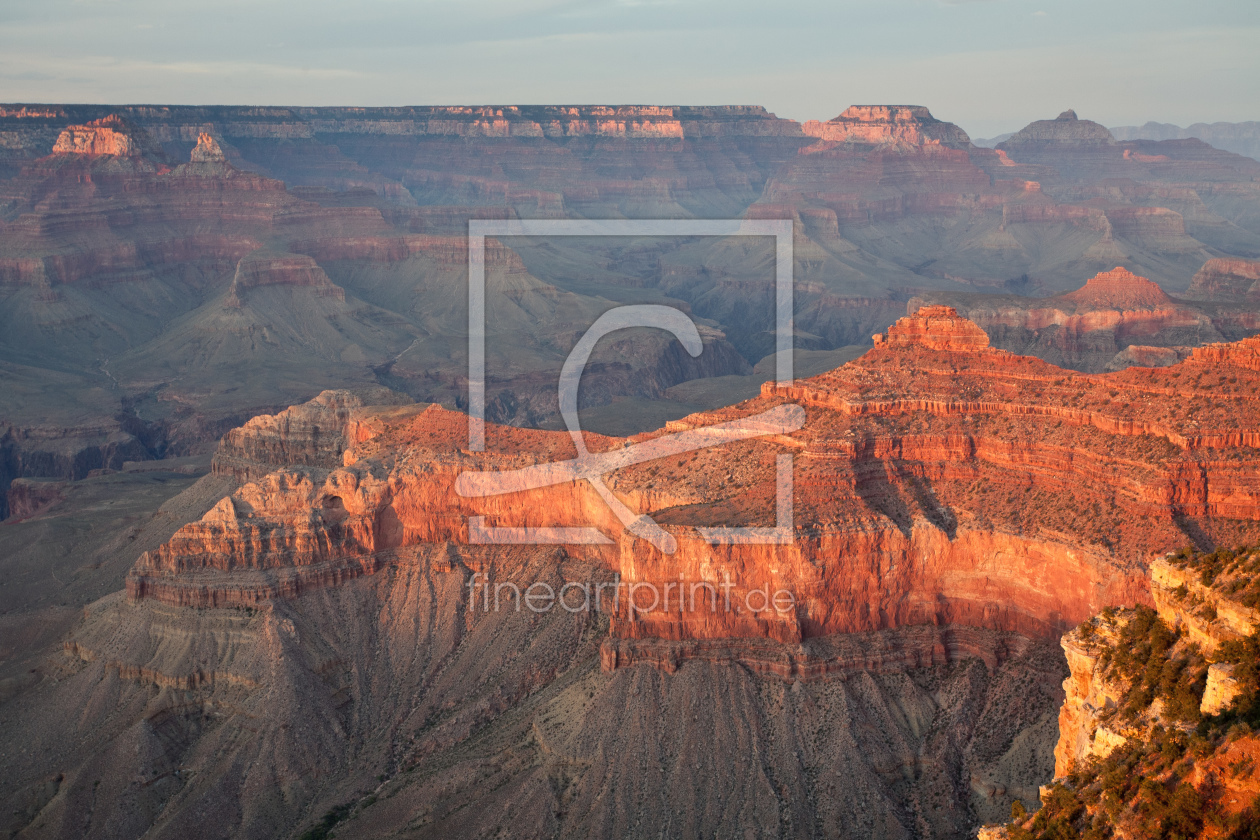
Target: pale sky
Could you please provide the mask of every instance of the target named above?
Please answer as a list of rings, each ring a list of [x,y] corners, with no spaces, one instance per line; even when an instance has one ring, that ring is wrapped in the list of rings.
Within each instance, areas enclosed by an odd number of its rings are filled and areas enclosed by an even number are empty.
[[[366,0],[4,0],[0,5],[0,102],[348,105],[498,104],[758,104],[792,119],[829,119],[852,103],[922,104],[978,137],[990,136],[1069,109],[1107,125],[1260,120],[1260,2],[1253,0],[852,0],[758,3],[741,0]]]

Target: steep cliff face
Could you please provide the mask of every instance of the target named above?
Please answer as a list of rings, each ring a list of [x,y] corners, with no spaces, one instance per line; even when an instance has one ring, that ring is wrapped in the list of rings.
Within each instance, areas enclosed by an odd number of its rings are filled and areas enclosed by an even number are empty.
[[[518,468],[574,457],[569,435],[489,425],[486,453],[468,452],[466,418],[437,406],[369,405],[381,397],[329,393],[226,435],[214,470],[246,483],[135,564],[123,595],[93,606],[56,678],[25,694],[6,723],[40,734],[39,749],[7,770],[17,824],[56,833],[105,818],[167,835],[219,836],[195,827],[197,808],[231,808],[236,835],[269,837],[329,818],[351,820],[355,836],[385,836],[407,824],[423,835],[491,836],[505,825],[587,836],[658,836],[675,822],[631,804],[623,790],[647,791],[707,834],[758,828],[800,836],[959,836],[977,822],[1001,818],[1050,774],[1063,667],[1048,640],[1107,605],[1147,600],[1145,560],[1187,540],[1254,534],[1257,507],[1250,430],[1254,398],[1249,345],[1220,347],[1171,368],[1086,377],[986,347],[979,329],[942,307],[904,319],[866,357],[828,374],[628,440],[586,435],[591,451],[606,454],[797,401],[808,412],[802,430],[610,468],[609,486],[632,510],[648,512],[678,543],[668,555],[623,529],[592,488],[569,482],[496,497],[460,496],[459,474]],[[99,783],[115,800],[166,801],[157,816],[88,813],[88,793],[106,765],[75,759],[49,789],[45,756],[73,755],[90,732],[108,746],[97,754],[128,771]],[[775,456],[793,454],[791,543],[711,545],[697,527],[775,524]],[[610,537],[604,546],[481,545],[469,529],[476,515],[482,528],[594,526]],[[57,708],[93,709],[72,729],[51,726]],[[574,603],[537,610],[540,582]],[[1105,692],[1068,683],[1068,693],[1105,708]],[[785,612],[764,599],[785,593],[794,601]],[[1080,752],[1103,746],[1095,732]]]
[[[1260,628],[1260,602],[1254,564],[1248,565],[1249,557],[1245,554],[1240,558],[1223,554],[1209,556],[1206,563],[1195,555],[1184,553],[1168,558],[1159,558],[1151,564],[1151,590],[1155,607],[1161,618],[1209,657],[1216,653],[1222,644],[1243,640]]]
[[[1186,294],[1189,299],[1233,302],[1237,303],[1254,301],[1260,298],[1260,262],[1251,260],[1214,258],[1208,261],[1194,277]]]
[[[481,516],[498,527],[589,522],[617,539],[582,552],[618,572],[627,585],[674,589],[675,602],[615,604],[612,635],[630,640],[766,638],[792,643],[805,638],[926,623],[956,624],[1050,636],[1107,604],[1143,598],[1141,560],[1194,537],[1210,539],[1250,532],[1260,512],[1250,450],[1258,434],[1247,426],[1254,372],[1235,366],[1233,383],[1203,380],[1205,369],[1222,370],[1215,356],[1252,352],[1243,344],[1163,370],[1084,378],[1031,359],[987,349],[977,327],[942,307],[902,320],[862,361],[781,390],[769,385],[760,401],[671,424],[673,433],[746,416],[792,400],[809,411],[805,428],[779,440],[749,441],[611,471],[610,486],[635,509],[651,510],[678,543],[668,556],[621,529],[599,497],[583,485],[566,484],[486,499],[462,498],[455,490],[460,472],[516,467],[573,452],[566,435],[493,427],[487,454],[465,452],[463,416],[433,406],[420,413],[354,414],[332,394],[273,418],[261,418],[228,438],[215,468],[258,480],[138,564],[128,585],[134,594],[179,603],[253,603],[296,585],[319,585],[337,575],[372,574],[382,566],[378,554],[413,544],[469,541],[469,516]],[[794,454],[794,541],[786,546],[710,545],[696,527],[765,523],[776,507],[771,464],[783,448]],[[786,610],[752,602],[777,591],[789,592],[795,604]],[[277,457],[314,468],[258,476]],[[615,655],[612,664],[640,656],[631,645]],[[335,451],[346,437],[345,465],[337,470]],[[692,604],[681,610],[677,594],[690,587]],[[1179,418],[1193,406],[1195,434]],[[1195,394],[1216,393],[1214,404]]]
[[[387,406],[398,405],[398,412],[417,412],[426,407],[409,405],[401,395],[381,388],[355,393],[326,390],[308,403],[290,407],[275,415],[261,415],[230,431],[223,437],[213,459],[212,472],[219,475],[228,475],[242,482],[257,480],[278,469],[290,466],[309,466],[332,470],[341,465],[343,453],[353,444],[363,442],[374,433],[373,428],[381,416],[396,416]],[[364,406],[373,406],[372,410],[363,412]]]
[[[1103,652],[1117,645],[1123,630],[1132,619],[1132,614],[1119,614],[1110,621],[1091,620],[1065,635],[1061,643],[1071,675],[1064,683],[1065,698],[1059,714],[1059,740],[1055,750],[1055,776],[1060,779],[1093,758],[1104,759],[1134,732],[1133,727],[1118,721],[1110,721],[1108,713],[1113,713],[1126,699],[1128,686],[1116,676],[1106,674],[1099,664]]]
[[[1158,559],[1151,566],[1151,590],[1157,609],[1108,610],[1065,635],[1062,644],[1070,670],[1059,720],[1060,737],[1055,752],[1055,784],[1042,788],[1042,810],[1032,819],[1020,817],[1004,829],[990,829],[990,836],[1016,839],[1066,836],[1131,837],[1246,838],[1260,822],[1260,788],[1253,771],[1260,744],[1252,729],[1260,722],[1257,670],[1260,659],[1260,556],[1250,547],[1201,553],[1188,548]]]
[[[115,115],[110,115],[83,125],[74,125],[63,129],[52,149],[52,155],[66,155],[134,157],[150,156],[160,160],[164,156],[160,147],[148,132],[122,117]]]

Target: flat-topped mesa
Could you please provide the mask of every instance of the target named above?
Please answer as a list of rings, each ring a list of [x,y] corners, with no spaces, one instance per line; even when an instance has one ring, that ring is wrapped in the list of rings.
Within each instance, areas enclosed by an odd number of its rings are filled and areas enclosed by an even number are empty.
[[[1030,123],[995,148],[1002,150],[1026,146],[1065,146],[1072,147],[1095,146],[1102,147],[1116,145],[1116,139],[1106,127],[1092,121],[1079,119],[1074,110],[1068,109],[1052,120],[1040,120]]]
[[[1087,281],[1085,286],[1060,296],[1080,306],[1095,308],[1128,310],[1139,309],[1155,309],[1170,305],[1172,301],[1162,288],[1149,279],[1134,274],[1125,268],[1118,266],[1112,270],[1099,273]]]
[[[970,146],[970,138],[961,128],[951,123],[938,120],[923,106],[879,105],[854,105],[845,110],[842,114],[826,122],[810,121],[803,124],[802,129],[806,135],[828,141],[878,146],[883,145],[939,145],[953,148],[964,149]]]
[[[962,352],[977,352],[989,349],[989,337],[980,327],[967,319],[959,316],[955,308],[950,306],[922,306],[915,314],[900,319],[888,329],[887,334],[872,336],[876,347],[905,348],[920,348],[943,351]]]
[[[51,153],[90,156],[142,157],[147,156],[161,157],[161,150],[153,139],[144,129],[117,115],[112,115],[81,125],[71,125],[62,130]]]
[[[626,139],[673,139],[728,136],[800,136],[800,126],[792,120],[780,119],[760,106],[714,106],[710,107],[634,105],[620,106],[583,105],[577,106],[556,105],[552,106],[440,106],[396,108],[334,109],[294,109],[294,116],[311,118],[312,130],[358,133],[385,128],[391,133],[419,136],[507,137],[596,137]]]

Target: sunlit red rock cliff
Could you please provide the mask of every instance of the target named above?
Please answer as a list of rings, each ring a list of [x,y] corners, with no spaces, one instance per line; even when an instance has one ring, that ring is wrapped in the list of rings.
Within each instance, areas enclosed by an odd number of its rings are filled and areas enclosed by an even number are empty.
[[[771,639],[792,644],[803,638],[921,624],[958,624],[1046,636],[1059,632],[1109,604],[1142,601],[1147,560],[1193,539],[1217,540],[1250,534],[1260,513],[1253,449],[1260,441],[1256,387],[1260,353],[1253,342],[1205,347],[1167,369],[1134,368],[1104,377],[1084,376],[989,347],[984,332],[946,307],[928,308],[895,324],[864,358],[829,374],[780,389],[767,384],[762,397],[734,408],[687,418],[668,427],[671,433],[745,415],[789,401],[805,406],[809,418],[802,431],[767,441],[746,442],[620,470],[611,486],[635,508],[649,511],[678,537],[678,552],[667,556],[626,532],[611,546],[580,551],[632,582],[716,582],[717,569],[729,571],[737,600],[753,590],[792,592],[794,610],[625,610],[614,616],[606,664],[633,661],[637,648],[615,639]],[[453,491],[457,474],[572,456],[566,434],[495,428],[485,456],[463,451],[464,417],[435,406],[403,412],[345,408],[345,400],[330,394],[310,406],[256,421],[227,439],[217,468],[252,481],[166,545],[142,558],[128,580],[130,594],[181,605],[249,604],[383,568],[383,553],[421,544],[468,544],[468,516],[485,516],[502,527],[593,522],[614,535],[621,529],[591,488],[572,484],[490,500],[462,499]],[[775,510],[771,464],[776,451],[793,455],[796,538],[789,547],[708,545],[693,528],[765,523]],[[323,431],[319,441],[283,443],[297,418],[314,412]],[[260,463],[309,464],[321,470],[265,472]],[[619,444],[596,438],[601,449]]]
[[[991,150],[922,106],[866,105],[802,125],[755,107],[590,106],[378,108],[0,106],[0,467],[6,583],[0,598],[0,824],[11,836],[208,838],[353,837],[961,837],[1036,800],[1065,750],[1108,742],[1086,713],[1079,661],[1064,661],[1060,635],[1113,605],[1172,604],[1150,578],[1170,550],[1255,543],[1260,515],[1260,345],[1255,294],[1260,237],[1260,163],[1191,140],[1123,141],[1072,112],[1034,123]],[[622,333],[601,344],[583,377],[581,410],[594,453],[633,453],[635,446],[793,406],[805,412],[801,428],[611,469],[610,492],[675,538],[668,555],[624,529],[595,489],[579,481],[481,499],[456,493],[460,475],[561,461],[576,454],[556,415],[555,377],[577,338],[613,302],[664,302],[697,321],[705,349],[696,359],[657,331]],[[470,451],[467,432],[467,225],[472,218],[791,219],[798,380],[774,384],[775,247],[751,237],[673,237],[609,242],[520,237],[486,242],[487,451]],[[485,533],[521,526],[598,528],[606,544],[489,545]],[[595,587],[588,609],[534,611],[511,594],[541,583],[574,598]],[[1186,639],[1218,636],[1229,609],[1213,601],[1217,614],[1177,612]],[[782,527],[770,543],[710,543],[700,528]],[[776,465],[790,456],[790,506],[776,496]],[[1227,702],[1223,676],[1204,697]]]
[[[864,357],[827,374],[764,393],[741,405],[686,418],[630,444],[794,403],[808,413],[801,430],[622,468],[608,477],[615,492],[634,509],[649,513],[678,539],[669,556],[623,530],[593,490],[577,483],[489,499],[461,498],[453,489],[460,472],[510,468],[573,457],[568,434],[489,426],[486,453],[468,452],[466,417],[438,406],[404,404],[381,390],[361,398],[340,392],[252,421],[224,438],[214,473],[237,488],[136,563],[121,594],[95,605],[67,648],[73,658],[64,679],[93,697],[102,676],[256,710],[266,734],[251,760],[294,778],[289,795],[324,802],[350,793],[317,794],[306,774],[333,773],[345,731],[384,773],[377,797],[355,820],[361,836],[376,836],[423,812],[435,831],[491,834],[496,820],[446,811],[430,783],[388,768],[421,767],[484,725],[512,740],[498,715],[534,695],[581,711],[540,712],[531,725],[549,752],[587,763],[612,735],[577,735],[613,706],[650,717],[669,704],[720,704],[711,724],[746,732],[722,707],[734,666],[805,717],[843,684],[851,703],[922,702],[907,674],[935,672],[970,699],[933,701],[967,740],[940,744],[888,720],[850,717],[840,733],[861,725],[920,746],[867,746],[816,781],[800,776],[802,796],[838,773],[873,773],[862,813],[826,796],[793,819],[838,819],[852,831],[895,837],[906,814],[933,812],[934,834],[963,832],[975,814],[1001,817],[1014,797],[1032,803],[1058,734],[1057,635],[1109,605],[1150,602],[1149,563],[1183,544],[1254,540],[1260,523],[1255,447],[1260,440],[1260,348],[1254,340],[1203,347],[1173,366],[1087,376],[990,347],[984,332],[946,307],[930,307],[893,325]],[[774,462],[781,453],[793,458],[793,541],[786,545],[711,545],[696,527],[774,524]],[[594,525],[613,538],[606,548],[470,545],[469,516],[493,526]],[[503,586],[526,588],[541,581],[554,587],[605,584],[590,612],[478,609]],[[401,741],[370,734],[340,717],[338,696],[392,708],[410,684],[425,697]],[[608,817],[595,777],[579,771],[546,816],[509,812],[550,832],[570,818],[585,829]],[[250,833],[292,818],[277,800],[265,796],[240,823]],[[459,758],[445,797],[485,804],[472,786],[478,772]],[[675,602],[655,607],[625,595],[631,583],[673,587]],[[47,819],[72,820],[85,771],[77,771]],[[398,634],[420,634],[433,659],[416,674]],[[1045,747],[987,744],[1014,725],[1045,739]],[[904,760],[922,776],[902,795],[883,787]],[[176,780],[185,802],[220,802],[208,788]],[[752,593],[791,592],[795,606],[780,611]],[[504,780],[535,789],[533,770],[503,768]],[[678,609],[677,592],[701,583],[697,608]],[[745,697],[729,714],[763,716],[762,700]],[[183,734],[201,749],[230,749],[217,736]],[[625,441],[588,434],[592,451],[617,450]],[[719,810],[698,825],[741,824],[734,812]],[[168,811],[170,831],[187,826],[184,807]],[[376,662],[376,677],[356,676],[366,654]],[[299,738],[286,734],[295,713],[305,719]],[[1042,758],[1015,769],[1020,748]],[[702,770],[723,799],[736,794]],[[275,691],[294,698],[262,710]],[[770,758],[776,774],[790,773],[782,756]],[[183,760],[220,779],[200,757]],[[816,760],[835,762],[830,746]]]

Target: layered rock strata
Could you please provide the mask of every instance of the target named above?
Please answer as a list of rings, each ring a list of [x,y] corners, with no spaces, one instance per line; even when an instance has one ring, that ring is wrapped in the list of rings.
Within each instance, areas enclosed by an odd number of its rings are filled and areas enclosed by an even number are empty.
[[[1260,611],[1239,598],[1256,591],[1254,569],[1248,566],[1246,549],[1225,573],[1206,578],[1201,566],[1186,563],[1185,553],[1155,558],[1150,567],[1150,591],[1159,618],[1181,641],[1178,646],[1190,646],[1212,663],[1207,669],[1198,711],[1202,715],[1217,715],[1230,711],[1243,689],[1234,675],[1235,664],[1211,661],[1223,642],[1244,640],[1260,631]],[[1183,722],[1164,718],[1153,706],[1149,719],[1126,719],[1116,712],[1129,698],[1135,686],[1100,666],[1103,657],[1112,656],[1122,644],[1121,633],[1133,617],[1129,612],[1092,619],[1064,636],[1062,642],[1071,674],[1064,684],[1066,696],[1060,715],[1060,740],[1056,750],[1056,777],[1064,777],[1094,757],[1103,758],[1131,739],[1145,737],[1151,724],[1176,726]]]
[[[682,807],[690,788],[671,783],[659,793],[706,833],[816,825],[821,836],[955,836],[1036,796],[1036,779],[1049,773],[1061,668],[1047,642],[1102,606],[1146,599],[1147,561],[1192,538],[1223,541],[1256,534],[1255,451],[1244,441],[1256,417],[1251,344],[1220,345],[1170,368],[1086,376],[987,347],[978,328],[943,308],[904,318],[866,356],[833,372],[630,439],[585,436],[590,451],[615,455],[668,436],[796,403],[807,409],[801,430],[612,467],[605,480],[631,510],[649,513],[678,543],[668,555],[623,529],[594,489],[570,481],[501,496],[460,496],[460,473],[526,468],[575,456],[569,435],[487,425],[485,452],[469,451],[465,416],[436,406],[369,405],[381,397],[325,393],[312,403],[258,419],[225,437],[214,470],[246,483],[137,562],[122,593],[91,607],[56,680],[32,693],[12,718],[34,733],[57,703],[72,703],[122,767],[170,801],[149,826],[157,837],[187,833],[196,810],[220,797],[250,803],[231,821],[236,834],[262,837],[293,830],[350,801],[355,836],[385,836],[408,824],[422,835],[492,836],[504,819],[548,833],[623,836],[669,833],[671,824],[630,808],[620,786],[647,778],[598,757],[613,754],[703,779],[705,808]],[[82,825],[97,766],[69,760],[59,799],[37,786],[41,755],[68,755],[85,734],[63,728],[41,735],[40,749],[8,769],[36,809],[15,824]],[[710,545],[699,526],[774,526],[777,455],[793,455],[791,542]],[[472,539],[471,516],[482,527],[598,527],[610,542],[584,546],[485,545]],[[143,710],[160,734],[123,726],[117,703]],[[733,765],[738,779],[784,779],[760,793],[729,788]],[[100,789],[149,802],[147,788],[106,781]],[[580,609],[538,607],[543,583]],[[634,734],[626,740],[605,725],[614,708]],[[280,791],[244,797],[264,777],[282,779]],[[759,802],[755,817],[717,803]],[[664,757],[652,745],[682,725]],[[794,600],[786,611],[764,601],[784,592]],[[746,745],[710,763],[731,737]],[[222,762],[245,762],[245,774],[226,772]]]
[[[1215,258],[1206,262],[1195,275],[1185,295],[1191,299],[1240,303],[1260,300],[1260,262],[1252,260]]]
[[[808,121],[801,126],[804,134],[825,141],[862,144],[870,146],[897,145],[919,146],[931,144],[964,149],[970,145],[970,140],[966,133],[956,125],[937,120],[925,106],[893,106],[853,105],[838,116],[825,122]]]
[[[92,157],[105,156],[125,157],[162,156],[160,147],[146,131],[118,115],[110,115],[86,124],[69,126],[61,131],[52,149],[53,155],[80,155]]]
[[[1090,278],[1083,287],[1065,294],[1036,299],[971,295],[927,294],[911,299],[910,310],[924,304],[951,304],[982,328],[995,347],[1038,357],[1066,367],[1089,372],[1100,372],[1134,366],[1165,366],[1183,360],[1195,346],[1250,336],[1260,331],[1260,308],[1201,304],[1170,297],[1159,285],[1120,266]],[[1209,261],[1196,277],[1217,277],[1221,261]],[[1199,279],[1204,298],[1217,281]]]
[[[1144,560],[1187,541],[1253,533],[1260,510],[1253,451],[1258,442],[1251,342],[1207,348],[1171,368],[1086,377],[985,346],[981,330],[942,307],[900,321],[865,358],[828,374],[781,388],[769,384],[756,402],[670,424],[665,433],[678,433],[794,402],[807,409],[806,427],[789,435],[734,444],[611,471],[611,488],[634,509],[650,512],[677,541],[677,551],[667,555],[622,529],[596,494],[580,483],[480,499],[456,493],[459,473],[522,467],[573,455],[568,435],[491,427],[487,453],[468,452],[463,415],[438,408],[355,415],[336,394],[254,423],[229,436],[216,467],[253,480],[201,520],[140,560],[127,581],[132,596],[185,605],[249,604],[387,568],[393,552],[420,544],[469,543],[471,516],[492,527],[590,524],[615,537],[608,546],[573,550],[619,574],[622,588],[602,593],[614,638],[678,640],[767,638],[790,644],[815,637],[925,624],[962,625],[1051,637],[1107,604],[1146,599]],[[764,525],[775,516],[773,456],[784,451],[794,456],[794,539],[784,546],[710,545],[697,526]],[[664,439],[660,433],[622,441],[592,437],[597,452]],[[279,457],[309,466],[266,474],[248,465]],[[658,655],[610,648],[607,665]],[[766,598],[786,592],[792,606],[775,609]],[[628,592],[636,584],[656,600]]]
[[[1068,109],[1053,120],[1041,120],[1033,122],[998,145],[998,148],[1013,152],[1021,147],[1032,145],[1112,146],[1116,143],[1115,139],[1107,128],[1098,123],[1088,120],[1081,120],[1073,109]]]
[[[1256,714],[1256,657],[1260,596],[1260,555],[1247,545],[1204,553],[1187,547],[1152,563],[1151,590],[1158,609],[1106,610],[1063,636],[1062,645],[1070,669],[1060,714],[1054,783],[1041,787],[1041,810],[1032,816],[1017,808],[1009,825],[982,829],[981,837],[1041,840],[1087,830],[1103,838],[1166,836],[1171,831],[1188,838],[1244,837],[1260,818],[1260,787],[1252,770],[1260,741],[1248,724]]]

